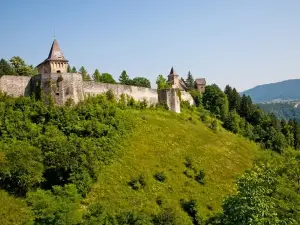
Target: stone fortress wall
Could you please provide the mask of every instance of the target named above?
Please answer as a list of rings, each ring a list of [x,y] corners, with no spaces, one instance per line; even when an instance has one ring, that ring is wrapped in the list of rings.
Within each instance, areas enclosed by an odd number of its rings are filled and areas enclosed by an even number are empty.
[[[108,90],[112,90],[118,98],[122,94],[126,94],[132,97],[136,100],[139,101],[143,101],[144,99],[150,104],[157,104],[158,102],[158,94],[157,90],[149,88],[135,86],[116,84],[101,83],[97,82],[89,81],[83,81],[83,87],[85,95],[89,95],[91,96],[104,93],[108,91]]]
[[[8,95],[13,97],[28,96],[36,92],[38,87],[45,94],[50,94],[57,105],[64,105],[69,98],[73,99],[74,103],[78,103],[88,96],[93,96],[107,92],[108,90],[112,90],[118,98],[122,94],[126,94],[134,98],[135,100],[140,101],[146,100],[149,104],[166,103],[169,107],[169,109],[176,112],[180,112],[180,102],[175,89],[158,91],[155,89],[133,86],[117,84],[111,84],[88,81],[83,81],[81,74],[75,73],[70,73],[60,74],[56,73],[52,74],[37,75],[32,77],[22,76],[17,76],[5,75],[0,78],[0,91],[4,92]],[[189,93],[181,91],[181,99],[185,101],[189,101],[191,105],[195,103]]]
[[[14,97],[25,96],[29,96],[31,93],[31,81],[30,83],[31,77],[25,76],[3,75],[0,79],[0,89],[2,92]]]

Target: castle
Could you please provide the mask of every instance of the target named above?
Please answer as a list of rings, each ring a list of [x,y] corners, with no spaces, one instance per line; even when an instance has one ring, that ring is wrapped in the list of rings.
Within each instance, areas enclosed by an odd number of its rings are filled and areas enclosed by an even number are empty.
[[[136,100],[141,101],[146,100],[149,104],[166,103],[171,111],[180,112],[180,102],[177,90],[179,89],[181,92],[180,96],[181,100],[188,101],[191,105],[194,104],[194,100],[188,92],[184,80],[179,78],[172,66],[172,68],[168,77],[168,82],[171,84],[172,88],[167,90],[159,90],[148,88],[127,85],[102,83],[91,81],[83,81],[80,73],[67,73],[68,62],[60,48],[56,39],[54,39],[48,57],[37,66],[39,74],[32,77],[24,76],[5,75],[0,78],[0,90],[8,95],[15,97],[24,96],[29,96],[35,93],[41,93],[52,96],[56,105],[64,105],[71,98],[75,104],[83,100],[87,96],[92,96],[104,93],[111,89],[118,97],[122,94],[126,94],[132,97]],[[198,90],[203,92],[206,84],[205,79],[196,79],[195,84]]]

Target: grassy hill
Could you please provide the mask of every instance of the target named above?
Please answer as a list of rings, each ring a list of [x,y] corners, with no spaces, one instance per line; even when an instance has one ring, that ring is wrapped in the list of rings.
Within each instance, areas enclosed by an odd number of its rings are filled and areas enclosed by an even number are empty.
[[[181,208],[180,199],[189,200],[194,199],[198,201],[200,213],[206,216],[219,210],[223,197],[235,191],[235,178],[251,165],[253,157],[258,153],[257,146],[253,143],[221,129],[216,132],[206,126],[197,119],[197,115],[175,114],[170,112],[148,111],[132,111],[138,119],[138,123],[129,140],[124,141],[123,154],[110,165],[106,166],[102,169],[97,182],[84,201],[86,205],[99,202],[111,214],[129,211],[144,212],[148,214],[154,214],[160,211],[160,208],[173,208],[183,217],[188,217]],[[143,177],[144,186],[135,191],[128,183],[139,176]],[[205,174],[204,185],[197,182],[195,178],[201,169]],[[155,173],[163,174],[165,180],[161,182],[154,178]]]

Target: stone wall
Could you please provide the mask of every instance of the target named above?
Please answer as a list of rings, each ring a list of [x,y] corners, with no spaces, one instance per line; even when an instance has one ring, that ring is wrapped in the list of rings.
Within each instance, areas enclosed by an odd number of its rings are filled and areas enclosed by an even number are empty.
[[[10,96],[16,97],[25,96],[30,96],[31,92],[31,82],[30,84],[31,77],[27,76],[21,76],[7,75],[3,75],[0,79],[0,90]]]
[[[112,84],[102,83],[90,81],[84,81],[83,84],[84,93],[85,95],[89,95],[91,96],[104,93],[108,91],[108,90],[112,90],[116,95],[118,97],[122,94],[126,94],[132,97],[136,100],[141,101],[146,100],[151,104],[157,104],[158,102],[158,97],[157,90],[148,88],[133,86],[116,84]]]
[[[41,79],[41,88],[45,95],[49,95],[50,94],[53,98],[56,104],[60,105],[64,105],[68,99],[72,99],[73,100],[75,104],[83,100],[84,99],[83,84],[82,78],[81,74],[75,73],[68,73],[62,74],[56,73],[52,74],[51,73],[47,74],[40,75]]]
[[[166,89],[164,90],[159,90],[158,95],[159,103],[163,103],[168,105],[169,110],[173,111],[177,113],[180,113],[181,111],[180,106],[180,102],[179,98],[177,94],[177,90],[175,89],[169,89],[171,90]]]
[[[190,94],[190,93],[183,91],[181,91],[181,100],[184,101],[188,101],[190,105],[195,105],[194,99],[193,98]]]

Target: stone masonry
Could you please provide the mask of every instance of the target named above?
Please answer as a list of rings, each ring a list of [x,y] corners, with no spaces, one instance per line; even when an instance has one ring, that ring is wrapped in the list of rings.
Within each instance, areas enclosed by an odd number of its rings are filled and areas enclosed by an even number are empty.
[[[139,101],[145,100],[150,104],[162,103],[167,104],[170,110],[179,113],[180,111],[180,101],[176,91],[181,90],[181,99],[187,101],[192,105],[194,102],[190,94],[183,89],[184,85],[178,78],[178,76],[172,67],[171,71],[168,78],[172,85],[172,89],[158,90],[147,88],[134,86],[115,84],[109,84],[90,81],[83,81],[81,73],[67,73],[68,62],[65,58],[56,40],[54,40],[47,58],[41,63],[37,67],[40,74],[32,77],[5,75],[0,78],[0,90],[8,95],[15,97],[24,96],[29,96],[33,94],[42,93],[47,96],[52,96],[52,97],[56,105],[64,105],[71,98],[75,104],[83,101],[86,96],[93,96],[107,92],[108,90],[112,90],[118,98],[122,94],[128,95]]]

